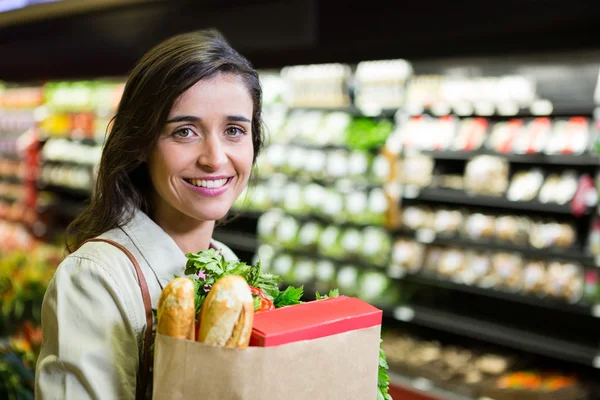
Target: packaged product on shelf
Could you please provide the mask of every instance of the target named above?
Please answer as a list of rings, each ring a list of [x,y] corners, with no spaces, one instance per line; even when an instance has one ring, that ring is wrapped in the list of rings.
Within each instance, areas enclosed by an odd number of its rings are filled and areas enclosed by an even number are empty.
[[[297,247],[298,243],[298,234],[300,227],[299,222],[294,218],[290,216],[283,216],[279,222],[276,229],[276,241],[286,248],[293,249]]]
[[[278,243],[278,228],[282,220],[286,216],[279,210],[271,210],[261,215],[257,222],[257,231],[258,239],[263,242],[268,243]]]
[[[286,162],[287,158],[287,151],[288,147],[286,144],[272,143],[265,149],[263,155],[259,156],[264,160],[260,163],[261,168],[258,173],[264,172],[266,174],[270,174],[283,171],[283,167]]]
[[[275,247],[269,244],[261,243],[258,247],[256,252],[251,262],[255,266],[260,260],[262,271],[269,272],[272,268],[273,259],[274,259],[277,253]]]
[[[282,166],[282,172],[287,175],[296,175],[303,171],[307,157],[306,156],[307,150],[301,146],[288,145],[286,151],[286,157],[284,162]]]
[[[283,207],[285,211],[291,214],[296,215],[301,215],[306,211],[302,196],[303,190],[303,186],[299,183],[290,181],[286,185],[284,189],[285,195],[283,203]]]
[[[531,226],[531,222],[528,218],[515,216],[506,215],[504,216],[496,216],[495,221],[495,235],[498,240],[511,243],[518,245],[524,245],[528,243],[530,226]]]
[[[315,279],[315,289],[320,292],[327,292],[332,289],[336,287],[336,269],[335,265],[332,261],[328,260],[321,259],[316,262]]]
[[[440,236],[446,236],[455,234],[459,231],[463,223],[463,215],[460,211],[456,210],[446,210],[442,209],[434,213],[433,223],[432,226],[435,233]]]
[[[326,169],[327,173],[327,177],[333,179],[337,179],[346,178],[348,175],[349,163],[348,152],[345,150],[332,150],[328,152],[327,159]]]
[[[308,222],[303,223],[298,234],[298,247],[304,250],[309,250],[316,249],[319,242],[320,235],[324,227],[320,223],[313,221],[308,221]]]
[[[431,229],[433,224],[433,212],[429,208],[416,206],[407,206],[402,212],[402,225],[406,228],[411,230],[426,229]]]
[[[347,228],[341,232],[341,245],[344,251],[345,255],[343,255],[349,259],[354,259],[360,256],[362,244],[364,240],[361,233],[362,232],[355,228]]]
[[[392,247],[392,240],[389,233],[385,229],[377,227],[367,227],[362,230],[362,244],[360,252],[361,258],[366,262],[376,266],[383,267],[387,266],[390,259]]]
[[[585,301],[589,304],[600,304],[600,272],[596,269],[589,269],[585,271],[585,278],[584,297]]]
[[[341,293],[345,293],[349,296],[356,296],[358,291],[358,286],[361,273],[360,274],[361,269],[356,266],[348,264],[344,264],[339,267],[336,274],[336,284],[339,289]]]
[[[443,174],[439,175],[435,175],[432,181],[434,186],[442,188],[463,191],[465,190],[465,179],[463,175],[455,174]]]
[[[293,268],[295,261],[294,257],[292,255],[285,253],[279,253],[273,258],[272,265],[272,270],[274,274],[281,276],[282,279],[290,283],[292,276]]]
[[[526,293],[542,296],[544,295],[547,282],[547,276],[546,265],[541,261],[530,261],[525,264],[523,271],[523,291]]]
[[[297,257],[291,272],[289,275],[290,277],[290,283],[296,286],[304,285],[309,283],[315,278],[316,264],[314,260],[308,258],[302,257]]]
[[[372,225],[379,225],[395,226],[396,222],[393,219],[397,212],[391,212],[390,208],[397,207],[397,203],[391,201],[388,197],[383,189],[379,188],[375,188],[370,190],[368,194],[368,206],[366,214],[367,215],[366,222]]]
[[[546,294],[553,297],[561,298],[571,303],[575,303],[582,299],[584,288],[584,270],[580,265],[573,263],[562,263],[557,261],[549,262],[547,271],[546,288]]]
[[[348,172],[347,177],[354,182],[367,182],[368,174],[372,162],[373,156],[367,152],[359,151],[351,151],[348,156]]]
[[[585,398],[585,394],[575,378],[569,376],[552,373],[543,373],[529,370],[527,371],[518,371],[508,372],[499,377],[489,384],[482,387],[480,395],[490,398],[501,400],[525,399],[558,400]]]
[[[518,119],[512,119],[508,121],[496,122],[491,129],[491,133],[486,144],[486,147],[496,152],[505,154],[514,152],[515,143],[522,134],[523,130],[523,121]]]
[[[530,230],[530,237],[529,241],[532,246],[536,248],[549,248],[553,247],[568,248],[574,245],[577,238],[577,235],[574,227],[567,223],[561,223],[554,221],[548,221],[544,222],[538,222],[533,224]]]
[[[324,206],[323,202],[326,197],[325,195],[326,191],[324,187],[318,184],[311,182],[302,187],[302,200],[303,204],[301,208],[303,214],[314,214],[318,215],[320,211]]]
[[[381,272],[373,271],[365,271],[360,277],[358,286],[357,295],[359,298],[371,304],[376,304],[381,307],[396,305],[399,298],[397,286],[394,285],[388,276]]]
[[[424,155],[416,154],[418,155],[406,155],[401,163],[401,171],[400,180],[403,184],[410,185],[414,185],[418,187],[425,187],[431,185],[434,167],[435,164],[432,158]]]
[[[490,240],[494,238],[496,234],[496,217],[479,213],[475,213],[467,216],[462,230],[462,235],[472,240]]]
[[[483,145],[485,141],[489,124],[485,118],[468,118],[460,121],[458,131],[451,148],[456,151],[472,151],[479,150]]]
[[[319,65],[300,65],[284,67],[281,71],[281,76],[285,83],[290,89],[283,92],[283,101],[289,107],[321,107],[326,108],[331,107],[347,107],[350,103],[350,95],[348,89],[348,81],[352,75],[351,66],[344,64],[321,64]]]
[[[463,283],[470,285],[476,285],[482,287],[492,287],[496,284],[497,280],[495,276],[490,254],[488,252],[468,251],[466,254],[466,265],[460,276]]]
[[[368,180],[374,184],[384,184],[389,182],[396,178],[397,165],[396,160],[389,157],[383,154],[377,154],[372,160],[369,166],[369,171],[367,176]]]
[[[523,283],[523,259],[519,254],[511,253],[497,253],[492,256],[492,264],[498,280],[497,286],[511,290],[521,290]]]
[[[550,138],[552,129],[552,121],[548,118],[545,117],[541,118],[536,118],[529,122],[527,122],[520,135],[516,137],[512,150],[512,152],[520,154],[532,154],[541,153],[548,142]]]
[[[319,145],[344,145],[347,131],[351,125],[353,120],[350,114],[343,112],[327,112],[325,115],[321,126],[316,128],[312,133],[312,142]]]
[[[401,239],[397,239],[393,245],[391,261],[388,270],[388,275],[394,278],[400,278],[409,273],[415,273],[422,269],[424,262],[425,248],[422,244],[412,241]]]
[[[573,117],[568,119],[556,119],[553,124],[552,134],[546,145],[544,152],[547,154],[581,154],[589,149],[591,142],[591,134],[590,121],[584,117]]]
[[[324,228],[319,239],[318,249],[319,253],[327,257],[339,259],[343,258],[345,256],[345,252],[343,247],[341,244],[341,236],[342,232],[339,228],[333,225],[330,225]]]
[[[467,191],[477,194],[497,196],[503,195],[506,191],[508,187],[509,166],[507,161],[503,158],[495,156],[482,155],[475,157],[468,162],[465,168],[465,187]]]
[[[600,255],[600,219],[594,217],[588,237],[588,241],[587,246],[589,250],[592,254],[596,256]]]
[[[463,272],[466,265],[466,255],[464,250],[456,248],[449,248],[442,253],[438,266],[437,270],[439,275],[448,279],[456,281],[460,281]]]
[[[321,201],[321,208],[317,214],[332,221],[339,221],[344,219],[344,195],[337,190],[330,188],[326,188],[325,193]]]
[[[540,169],[535,168],[530,170],[517,172],[513,177],[507,192],[507,199],[511,201],[529,201],[535,199],[544,181],[544,174]]]
[[[310,179],[316,179],[321,180],[327,178],[326,164],[327,166],[327,151],[319,149],[308,149],[306,152],[306,157],[303,174]]]
[[[554,203],[564,205],[570,202],[576,194],[578,187],[579,175],[574,171],[568,170],[559,175],[557,174],[551,174],[545,181],[540,190],[539,197],[540,202],[545,203]]]
[[[413,72],[411,64],[404,60],[378,60],[376,61],[363,61],[358,63],[355,73],[355,102],[359,108],[376,112],[388,108],[398,108],[403,105],[405,96],[405,86]]]
[[[437,274],[439,264],[445,251],[445,249],[441,247],[435,246],[430,246],[425,249],[425,255],[424,260],[423,271],[430,274]]]
[[[344,211],[346,219],[355,223],[363,223],[367,224],[371,222],[370,221],[368,210],[368,193],[362,190],[357,190],[350,193],[348,193],[345,197]]]

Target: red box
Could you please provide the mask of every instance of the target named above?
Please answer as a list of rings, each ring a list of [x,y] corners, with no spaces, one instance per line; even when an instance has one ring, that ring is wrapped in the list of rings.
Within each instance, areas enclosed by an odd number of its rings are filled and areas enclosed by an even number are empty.
[[[353,330],[364,329],[382,324],[382,311],[360,299],[344,296],[334,298],[314,301],[255,314],[252,334],[250,342],[250,346],[267,347],[276,346],[299,341],[315,339],[333,335]]]

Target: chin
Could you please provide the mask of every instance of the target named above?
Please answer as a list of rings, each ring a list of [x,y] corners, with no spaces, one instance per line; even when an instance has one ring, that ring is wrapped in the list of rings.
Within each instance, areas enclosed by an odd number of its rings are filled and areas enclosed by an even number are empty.
[[[230,209],[222,210],[208,210],[204,209],[202,210],[192,210],[187,214],[197,220],[202,221],[216,221],[221,219],[225,217]]]

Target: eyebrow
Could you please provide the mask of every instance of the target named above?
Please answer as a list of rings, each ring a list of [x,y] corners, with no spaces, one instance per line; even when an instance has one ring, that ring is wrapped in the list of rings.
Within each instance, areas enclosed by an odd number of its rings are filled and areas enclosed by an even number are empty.
[[[200,117],[188,115],[184,115],[180,116],[176,116],[166,121],[167,124],[171,123],[186,122],[197,122],[202,121]],[[244,122],[251,123],[251,120],[241,115],[230,115],[225,117],[226,121],[237,122]]]

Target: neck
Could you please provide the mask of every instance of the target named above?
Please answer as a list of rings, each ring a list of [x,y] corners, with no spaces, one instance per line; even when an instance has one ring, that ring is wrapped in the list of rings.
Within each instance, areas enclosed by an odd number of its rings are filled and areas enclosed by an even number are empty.
[[[202,250],[207,250],[210,246],[210,242],[214,229],[215,221],[200,221],[192,218],[170,207],[158,207],[153,214],[152,218],[175,242],[184,254],[191,253],[196,253]]]

